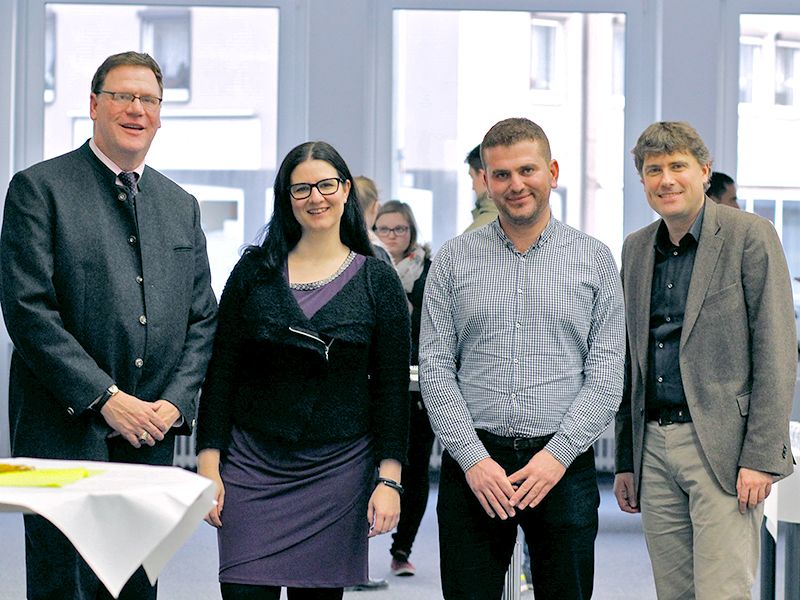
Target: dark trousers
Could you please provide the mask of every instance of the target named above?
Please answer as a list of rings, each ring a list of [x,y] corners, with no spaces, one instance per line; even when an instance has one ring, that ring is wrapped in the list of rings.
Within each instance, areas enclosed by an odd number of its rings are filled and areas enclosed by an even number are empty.
[[[43,517],[25,514],[26,564],[27,600],[111,600],[112,596],[79,554],[69,540],[59,530]],[[156,600],[156,587],[151,585],[144,570],[141,566],[127,582],[119,596],[119,600]]]
[[[26,583],[28,600],[110,600],[112,596],[62,532],[42,517],[27,514],[24,518],[26,547]],[[123,439],[118,437],[108,439],[109,461],[145,464],[171,464],[174,450],[174,435],[168,435],[166,439],[152,448],[136,449]],[[121,592],[119,600],[156,600],[157,587],[151,585],[144,569],[140,567],[131,577]]]
[[[402,483],[404,490],[401,500],[401,513],[396,532],[392,535],[393,541],[389,552],[395,557],[400,552],[406,560],[410,554],[426,509],[429,493],[429,470],[430,456],[434,440],[434,436],[427,413],[422,402],[421,395],[417,392],[411,392],[412,406],[410,420],[408,463],[402,469]]]
[[[238,584],[222,582],[220,586],[223,600],[280,600],[281,587]],[[322,589],[300,588],[287,588],[287,596],[289,600],[341,600],[343,596],[343,588],[326,588]]]
[[[518,511],[515,517],[504,521],[487,515],[472,492],[458,463],[446,451],[443,456],[437,510],[439,524],[440,564],[443,594],[445,600],[496,600],[500,598],[516,539],[518,526],[522,527],[532,560],[534,594],[537,600],[583,600],[591,598],[593,586],[594,558],[594,542],[597,534],[599,497],[594,464],[594,454],[591,448],[576,459],[559,482],[536,507]],[[498,445],[481,435],[488,452],[509,474],[523,467],[548,441],[543,437],[538,447],[516,450]]]

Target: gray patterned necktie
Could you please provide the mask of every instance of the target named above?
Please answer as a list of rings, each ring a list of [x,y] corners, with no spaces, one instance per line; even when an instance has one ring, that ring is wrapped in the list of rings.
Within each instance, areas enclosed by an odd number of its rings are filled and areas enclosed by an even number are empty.
[[[139,177],[138,173],[134,172],[122,172],[117,175],[128,193],[130,199],[132,200],[136,197],[137,182]]]

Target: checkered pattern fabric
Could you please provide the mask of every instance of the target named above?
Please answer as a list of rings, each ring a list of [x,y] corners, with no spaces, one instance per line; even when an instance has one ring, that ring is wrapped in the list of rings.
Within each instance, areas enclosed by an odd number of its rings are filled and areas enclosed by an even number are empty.
[[[489,455],[475,433],[476,428],[507,437],[531,437],[555,434],[545,448],[567,466],[591,445],[613,419],[622,395],[625,351],[623,299],[619,275],[609,249],[600,242],[552,218],[537,243],[523,253],[516,250],[497,222],[447,241],[438,252],[428,276],[423,308],[420,347],[420,386],[434,430],[450,454],[466,469]]]

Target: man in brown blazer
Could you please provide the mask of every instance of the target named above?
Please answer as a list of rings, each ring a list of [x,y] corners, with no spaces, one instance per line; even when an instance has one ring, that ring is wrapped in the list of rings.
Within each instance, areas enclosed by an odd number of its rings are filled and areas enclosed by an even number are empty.
[[[632,150],[649,205],[662,219],[628,236],[622,251],[622,272],[626,310],[628,353],[625,394],[616,422],[616,461],[615,496],[623,512],[640,512],[659,599],[696,599],[749,598],[758,559],[763,503],[775,479],[790,474],[793,470],[788,431],[796,371],[796,341],[790,278],[780,241],[772,224],[761,217],[714,203],[705,196],[711,162],[707,147],[694,129],[685,122],[659,122],[647,127]]]

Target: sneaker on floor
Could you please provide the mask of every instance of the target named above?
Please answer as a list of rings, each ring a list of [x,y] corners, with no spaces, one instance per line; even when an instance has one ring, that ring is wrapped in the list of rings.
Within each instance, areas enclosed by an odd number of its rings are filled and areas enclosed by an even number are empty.
[[[384,579],[373,579],[369,578],[368,581],[363,583],[352,586],[346,587],[344,591],[370,591],[384,589],[388,588],[388,581]]]
[[[400,558],[393,558],[390,566],[391,572],[396,576],[411,576],[415,575],[415,568],[413,564],[406,559]]]

